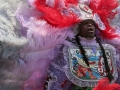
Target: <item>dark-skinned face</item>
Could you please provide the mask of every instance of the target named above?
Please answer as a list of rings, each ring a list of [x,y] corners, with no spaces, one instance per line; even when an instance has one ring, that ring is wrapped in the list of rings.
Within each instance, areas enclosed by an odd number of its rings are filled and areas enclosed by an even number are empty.
[[[91,20],[84,20],[86,21],[82,21],[80,24],[80,27],[79,32],[80,36],[87,38],[94,38],[95,34],[95,22]]]

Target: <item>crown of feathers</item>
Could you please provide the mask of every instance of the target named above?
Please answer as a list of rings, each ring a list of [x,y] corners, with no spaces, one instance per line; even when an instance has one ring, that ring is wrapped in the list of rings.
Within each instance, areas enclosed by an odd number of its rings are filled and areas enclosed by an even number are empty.
[[[87,19],[91,19],[95,21],[97,25],[100,30],[101,36],[108,39],[112,39],[118,37],[120,37],[120,35],[116,34],[115,32],[116,32],[114,28],[112,27],[111,26],[109,22],[110,21],[114,18],[117,13],[117,11],[115,10],[119,5],[118,1],[116,0],[51,0],[55,2],[51,2],[48,0],[34,0],[33,3],[34,6],[42,13],[43,13],[43,16],[39,16],[41,17],[37,19],[43,19],[47,21],[50,25],[61,28],[65,27],[69,27],[70,26],[78,23],[82,21]]]

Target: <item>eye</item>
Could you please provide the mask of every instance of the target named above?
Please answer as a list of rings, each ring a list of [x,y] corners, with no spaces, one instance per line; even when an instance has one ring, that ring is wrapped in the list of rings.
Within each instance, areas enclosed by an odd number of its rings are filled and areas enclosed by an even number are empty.
[[[93,21],[89,21],[85,23],[88,24],[94,25],[94,22]]]
[[[93,22],[89,22],[93,25],[95,25],[95,23]]]
[[[82,25],[84,26],[90,24],[94,26],[96,26],[95,22],[91,20],[86,21],[88,20],[84,21],[80,23],[79,22],[79,26],[83,26]]]
[[[81,24],[81,25],[85,25],[89,23],[87,21],[83,21]]]
[[[84,21],[80,24],[83,25],[91,24],[94,25],[94,22],[92,21]]]

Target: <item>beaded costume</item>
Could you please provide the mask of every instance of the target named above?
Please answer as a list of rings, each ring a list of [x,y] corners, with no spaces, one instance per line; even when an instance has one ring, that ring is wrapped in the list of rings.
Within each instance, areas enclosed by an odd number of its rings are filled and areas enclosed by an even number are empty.
[[[28,0],[20,3],[16,11],[16,16],[19,21],[20,22],[16,24],[20,27],[19,31],[21,35],[12,37],[12,33],[8,33],[7,35],[15,39],[14,42],[10,42],[7,37],[4,36],[7,34],[2,33],[1,37],[7,38],[8,39],[3,39],[3,44],[5,40],[5,45],[9,45],[8,51],[4,51],[3,49],[4,53],[0,56],[6,60],[13,60],[13,62],[8,64],[12,65],[11,66],[10,72],[5,69],[1,69],[2,71],[1,77],[7,74],[11,76],[6,76],[7,78],[0,79],[1,86],[1,90],[60,90],[79,90],[77,89],[84,90],[106,90],[104,89],[115,90],[116,88],[119,90],[120,76],[119,78],[120,70],[119,72],[120,64],[119,58],[120,50],[119,46],[120,44],[120,24],[119,26],[120,14],[119,1],[115,0],[56,0]],[[88,59],[89,65],[88,67],[85,61],[84,62],[84,57],[80,49],[78,48],[79,46],[75,40],[75,36],[78,32],[78,24],[87,19],[91,19],[97,24],[97,28],[95,33],[97,37],[90,40],[79,36],[79,41],[83,47],[85,52]],[[105,62],[103,57],[103,53],[101,49],[101,43],[105,51],[105,53],[110,70],[109,72],[115,77],[112,79],[111,83],[119,83],[117,84],[109,84],[109,80],[105,78],[108,73],[105,66]],[[106,86],[102,87],[102,84],[98,84],[99,80],[103,79],[104,78],[103,82],[105,79]],[[11,50],[10,55],[5,53]],[[97,38],[101,41],[99,42],[95,39]],[[20,42],[15,43],[16,40]],[[5,82],[9,82],[9,84]]]

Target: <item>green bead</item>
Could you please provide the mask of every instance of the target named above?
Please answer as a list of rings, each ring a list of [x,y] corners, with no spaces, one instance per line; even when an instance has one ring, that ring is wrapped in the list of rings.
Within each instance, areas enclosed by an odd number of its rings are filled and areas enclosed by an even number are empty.
[[[87,87],[86,90],[92,90],[92,88],[91,87]]]
[[[71,90],[84,90],[82,87],[76,86],[75,85],[74,89]]]

